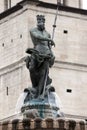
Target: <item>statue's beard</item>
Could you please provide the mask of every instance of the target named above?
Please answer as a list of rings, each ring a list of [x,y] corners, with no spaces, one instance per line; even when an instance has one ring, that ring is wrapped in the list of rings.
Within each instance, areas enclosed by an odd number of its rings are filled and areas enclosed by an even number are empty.
[[[40,29],[42,32],[45,28],[46,27],[40,27]]]
[[[42,31],[46,29],[45,28],[44,26],[38,26],[38,29]]]

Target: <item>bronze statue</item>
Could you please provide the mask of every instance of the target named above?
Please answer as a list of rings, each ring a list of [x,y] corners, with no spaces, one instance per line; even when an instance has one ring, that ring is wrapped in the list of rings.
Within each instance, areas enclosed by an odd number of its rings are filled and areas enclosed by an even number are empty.
[[[59,117],[64,115],[60,112],[59,104],[59,100],[55,92],[55,90],[53,86],[51,86],[52,79],[49,76],[49,68],[53,66],[55,58],[51,49],[54,44],[55,47],[55,44],[53,40],[52,40],[50,35],[45,29],[45,17],[42,15],[37,15],[37,27],[30,30],[30,35],[34,46],[33,48],[29,48],[25,51],[30,55],[25,58],[26,63],[26,67],[29,69],[30,73],[30,76],[32,84],[32,87],[30,88],[26,88],[24,91],[24,93],[27,93],[25,98],[24,99],[24,103],[21,109],[21,112],[25,114],[26,116],[30,118],[32,115],[32,118],[38,117],[38,116],[42,118],[51,117]],[[34,117],[33,113],[34,115],[34,109],[36,110],[35,113],[36,113]]]
[[[26,50],[26,54],[27,53],[31,55],[27,57],[25,61],[26,61],[26,65],[30,72],[30,76],[32,83],[32,92],[31,92],[34,98],[38,98],[42,97],[43,98],[45,94],[46,88],[47,86],[51,84],[52,80],[49,76],[49,67],[52,67],[54,63],[54,60],[55,58],[51,49],[51,46],[55,45],[54,41],[52,40],[50,35],[45,29],[45,17],[42,15],[37,15],[37,27],[30,30],[30,34],[34,47],[35,48],[29,48]]]

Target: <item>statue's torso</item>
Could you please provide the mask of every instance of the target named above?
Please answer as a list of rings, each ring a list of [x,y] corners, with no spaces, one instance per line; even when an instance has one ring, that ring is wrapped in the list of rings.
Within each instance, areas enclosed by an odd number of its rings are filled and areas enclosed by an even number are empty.
[[[36,33],[38,37],[41,36],[41,37],[45,37],[49,38],[50,36],[50,35],[46,30],[42,31],[40,31],[36,28],[35,27],[32,31],[31,29],[31,36],[34,46],[34,48],[42,54],[50,54],[51,52],[49,48],[48,41],[44,41],[34,37],[32,34],[33,32]]]

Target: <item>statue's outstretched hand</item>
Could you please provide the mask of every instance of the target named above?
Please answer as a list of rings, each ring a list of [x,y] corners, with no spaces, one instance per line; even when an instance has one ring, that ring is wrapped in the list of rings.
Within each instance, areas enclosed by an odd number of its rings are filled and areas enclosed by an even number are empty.
[[[55,44],[53,40],[51,41],[51,45],[55,47]]]
[[[55,47],[55,44],[53,40],[51,39],[49,43],[50,45]]]

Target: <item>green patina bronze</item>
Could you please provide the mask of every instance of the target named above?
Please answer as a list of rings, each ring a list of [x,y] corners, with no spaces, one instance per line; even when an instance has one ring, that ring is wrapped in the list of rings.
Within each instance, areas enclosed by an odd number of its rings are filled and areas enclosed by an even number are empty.
[[[52,67],[54,63],[55,57],[52,51],[52,46],[55,45],[54,41],[52,40],[50,34],[46,31],[45,26],[45,17],[42,15],[37,15],[37,27],[34,28],[30,30],[30,34],[33,44],[34,47],[32,48],[27,48],[26,53],[30,54],[25,58],[26,66],[28,69],[30,73],[31,83],[32,81],[32,86],[31,88],[27,88],[23,91],[26,93],[27,91],[27,95],[24,101],[24,104],[21,109],[22,113],[26,113],[23,115],[27,115],[29,118],[32,113],[32,118],[33,117],[35,117],[35,115],[37,115],[38,115],[42,118],[44,118],[48,116],[51,117],[57,117],[62,115],[59,112],[59,106],[57,102],[55,91],[54,87],[51,85],[52,81],[52,80],[49,76],[49,68],[51,68]],[[33,114],[32,110],[35,111],[33,110],[37,111],[36,114]]]
[[[47,85],[51,84],[52,80],[49,76],[49,67],[52,67],[53,63],[54,65],[54,60],[55,58],[51,49],[51,46],[55,45],[54,41],[51,38],[50,34],[46,31],[45,26],[45,17],[42,15],[37,15],[37,27],[34,28],[30,30],[30,34],[34,47],[32,48],[28,48],[26,51],[27,53],[31,55],[26,58],[26,65],[30,72],[31,82],[32,80],[32,86],[36,91],[35,95],[34,96],[35,98],[39,97],[37,98],[44,98],[45,93],[45,89]]]

